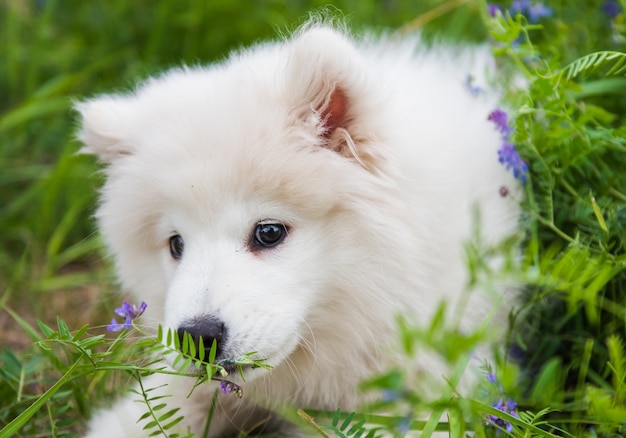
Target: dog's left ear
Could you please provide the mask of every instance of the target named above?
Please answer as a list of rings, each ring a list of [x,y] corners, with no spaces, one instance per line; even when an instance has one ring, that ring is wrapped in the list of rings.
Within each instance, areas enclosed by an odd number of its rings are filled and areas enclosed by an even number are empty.
[[[300,30],[291,43],[289,60],[287,65],[286,90],[288,100],[297,117],[307,125],[314,126],[325,147],[349,158],[353,158],[370,171],[375,171],[379,166],[380,152],[373,144],[372,131],[368,126],[372,113],[367,106],[370,102],[366,99],[368,80],[361,56],[354,45],[346,35],[339,31],[323,25],[315,24]]]

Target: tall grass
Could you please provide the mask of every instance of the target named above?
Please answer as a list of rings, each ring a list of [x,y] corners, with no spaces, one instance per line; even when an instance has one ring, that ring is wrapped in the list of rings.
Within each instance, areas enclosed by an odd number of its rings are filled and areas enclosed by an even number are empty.
[[[445,391],[435,400],[426,400],[409,369],[400,367],[365,385],[370,390],[394,395],[356,414],[291,412],[294,420],[330,436],[356,436],[372,423],[399,435],[404,429],[445,430],[458,437],[468,428],[481,436],[507,433],[487,421],[491,414],[511,424],[513,435],[621,436],[626,434],[626,354],[624,349],[626,306],[626,153],[625,1],[554,2],[552,14],[535,24],[508,13],[511,2],[499,2],[500,12],[491,18],[484,0],[411,1],[334,1],[356,30],[389,28],[403,33],[419,27],[427,37],[490,42],[509,78],[524,79],[525,87],[501,81],[515,129],[512,139],[530,169],[524,204],[524,263],[507,271],[527,285],[522,313],[513,318],[510,355],[494,365],[495,382],[485,382],[475,395],[467,398]],[[77,154],[71,101],[99,92],[126,89],[151,74],[180,63],[197,64],[222,58],[229,50],[292,28],[304,19],[308,10],[325,5],[324,1],[261,2],[252,7],[241,2],[153,1],[64,2],[3,0],[0,9],[0,327],[0,436],[70,436],[81,430],[94,405],[93,399],[112,396],[116,386],[138,378],[145,370],[137,364],[151,347],[143,341],[128,350],[121,339],[101,338],[99,323],[110,320],[102,313],[87,312],[76,301],[86,301],[101,312],[113,309],[106,294],[115,288],[91,217],[100,176],[92,158]],[[438,351],[461,374],[472,344],[484,339],[485,333],[458,333],[436,317],[427,328],[401,324],[398,331],[407,357],[418,347]],[[468,243],[473,279],[486,282],[495,275],[481,264],[481,242]],[[493,408],[499,396],[517,401],[516,417]],[[104,290],[102,303],[89,292],[96,287]],[[449,412],[448,420],[440,424],[442,412]]]

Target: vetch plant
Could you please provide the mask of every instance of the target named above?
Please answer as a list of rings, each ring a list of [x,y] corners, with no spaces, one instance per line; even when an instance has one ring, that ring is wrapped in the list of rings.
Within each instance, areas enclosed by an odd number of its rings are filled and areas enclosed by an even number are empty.
[[[115,313],[126,319],[123,324],[119,324],[115,318],[113,318],[110,324],[106,328],[107,331],[111,331],[115,332],[120,331],[123,329],[130,329],[132,326],[132,322],[138,317],[143,314],[147,307],[147,305],[143,300],[138,308],[135,304],[131,305],[126,301],[124,301],[121,307],[115,309]]]
[[[454,382],[427,400],[421,390],[431,382],[408,365],[413,349],[396,371],[390,371],[369,386],[381,395],[380,406],[367,406],[354,413],[297,411],[308,430],[323,437],[401,436],[408,430],[419,430],[424,438],[436,430],[461,438],[474,429],[476,437],[626,436],[626,397],[625,300],[626,268],[626,102],[624,98],[626,60],[624,0],[591,0],[586,2],[504,1],[441,1],[442,6],[462,5],[454,10],[440,8],[418,16],[426,32],[442,31],[452,39],[492,40],[499,67],[506,68],[490,86],[500,87],[507,106],[491,120],[503,139],[499,160],[526,177],[523,225],[526,244],[520,267],[511,273],[528,287],[523,325],[517,318],[513,329],[525,370],[519,381],[507,378],[499,363],[495,368],[503,393],[492,383],[490,395],[456,393]],[[206,43],[205,27],[183,25],[216,16],[210,3],[181,9],[176,2],[160,2],[148,10],[145,26],[136,20],[138,6],[113,0],[103,7],[83,1],[68,9],[53,2],[26,2],[18,8],[8,1],[1,6],[3,72],[0,88],[8,92],[0,118],[0,161],[3,184],[0,212],[1,238],[0,318],[32,341],[32,348],[13,347],[10,336],[0,339],[0,437],[76,436],[92,409],[93,401],[119,396],[129,377],[138,384],[137,397],[153,409],[152,426],[146,433],[173,437],[171,424],[179,418],[168,398],[159,400],[150,387],[140,387],[144,376],[165,371],[165,354],[177,363],[172,372],[203,384],[226,378],[237,361],[242,372],[256,360],[253,355],[210,364],[211,346],[202,347],[204,363],[195,361],[199,346],[188,341],[186,347],[161,328],[159,341],[143,332],[138,314],[142,304],[123,306],[109,326],[118,330],[111,339],[79,323],[32,324],[20,303],[30,305],[63,283],[69,289],[104,282],[93,274],[104,270],[87,256],[100,248],[87,212],[95,202],[83,186],[93,181],[94,165],[75,155],[68,97],[92,93],[95,89],[119,83],[119,76],[137,77],[137,64],[159,70],[165,63],[214,58],[229,48]],[[417,342],[453,356],[442,360],[455,362],[469,354],[467,334],[447,331],[444,323],[435,321],[422,332],[405,328],[407,346]],[[362,28],[399,25],[415,18],[415,2],[400,15],[401,4],[385,15],[367,2],[352,3],[352,22]],[[255,25],[243,13],[230,15],[224,39],[237,42],[261,36],[253,30],[243,36],[241,29]],[[300,9],[257,5],[263,27],[279,14],[289,23],[306,13],[305,1]],[[215,398],[240,393],[226,380],[215,384]],[[92,33],[94,13],[107,39],[78,38]],[[66,266],[85,266],[90,274],[72,269],[70,277],[61,274]],[[523,78],[523,88],[506,82],[508,77]],[[475,254],[468,261],[481,269],[480,257]],[[478,333],[469,342],[473,346],[485,338]],[[142,339],[131,339],[127,328],[132,328]],[[475,86],[469,76],[466,84],[471,93]],[[374,424],[380,432],[363,430]],[[476,24],[481,13],[485,28]],[[37,127],[46,124],[45,136]]]
[[[491,406],[499,410],[516,418],[520,418],[517,411],[517,402],[507,396],[493,373],[489,373],[486,377],[487,381],[497,390],[498,395],[496,401],[491,404]],[[488,414],[486,420],[487,425],[494,425],[503,429],[510,433],[513,431],[513,427],[510,422],[496,415]]]
[[[500,163],[504,164],[507,170],[511,169],[515,178],[521,181],[523,185],[527,180],[528,166],[521,158],[515,147],[510,140],[512,129],[509,124],[508,115],[504,110],[496,109],[489,114],[488,119],[496,125],[497,130],[501,133],[502,143],[501,147],[498,151],[498,155]]]
[[[519,13],[526,16],[530,23],[538,23],[543,18],[550,17],[554,14],[554,10],[544,4],[540,1],[522,0],[515,0],[509,9],[510,14],[513,16]]]

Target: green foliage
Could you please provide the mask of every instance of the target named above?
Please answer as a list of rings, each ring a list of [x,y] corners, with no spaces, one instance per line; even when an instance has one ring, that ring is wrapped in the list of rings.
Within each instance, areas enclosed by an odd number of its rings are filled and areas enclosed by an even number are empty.
[[[74,418],[67,416],[71,407],[77,404],[88,411],[85,388],[100,384],[94,377],[104,372],[122,371],[128,373],[137,383],[137,389],[130,389],[146,407],[146,412],[138,421],[148,420],[143,430],[152,430],[150,436],[180,437],[177,432],[168,432],[185,418],[177,414],[180,408],[168,408],[167,395],[152,393],[163,387],[145,388],[143,378],[154,373],[176,374],[196,379],[196,386],[212,379],[238,386],[223,379],[228,375],[224,362],[215,362],[217,344],[214,342],[208,353],[200,342],[197,346],[189,334],[185,332],[182,343],[176,334],[169,330],[164,338],[162,328],[158,327],[158,334],[155,338],[144,334],[131,344],[127,341],[132,331],[124,331],[114,340],[108,340],[102,335],[88,335],[89,326],[85,325],[75,332],[71,331],[64,320],[57,318],[57,329],[52,328],[41,321],[37,322],[41,335],[32,327],[26,325],[41,353],[41,357],[36,356],[38,363],[24,363],[10,350],[4,350],[0,355],[0,393],[9,404],[0,406],[0,437],[18,436],[18,431],[27,433],[35,427],[58,431],[56,436],[64,436],[57,429],[72,427]],[[32,378],[39,379],[40,365],[49,374],[52,370],[51,363],[61,375],[43,394],[24,394]],[[269,369],[262,359],[254,359],[252,353],[230,360],[228,366],[235,366],[243,377],[245,367]],[[44,406],[48,407],[49,419],[49,425],[42,425],[40,419],[32,423],[32,418],[41,413]],[[164,358],[174,356],[171,368],[165,365]],[[242,396],[240,389],[234,393]]]
[[[175,438],[179,438],[181,434],[175,433],[170,434],[167,432],[184,419],[183,415],[175,416],[180,409],[179,407],[166,410],[168,406],[164,399],[170,396],[164,395],[159,395],[151,396],[152,392],[162,387],[149,388],[145,388],[140,374],[137,374],[138,389],[131,389],[131,392],[139,396],[141,401],[147,406],[147,412],[138,419],[138,423],[147,419],[151,420],[142,428],[145,430],[156,429],[148,435],[151,436],[157,436],[161,435],[165,437]]]

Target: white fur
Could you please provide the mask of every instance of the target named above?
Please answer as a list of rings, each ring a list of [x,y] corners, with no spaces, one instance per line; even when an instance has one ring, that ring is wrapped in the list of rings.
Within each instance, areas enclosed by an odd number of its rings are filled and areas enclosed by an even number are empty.
[[[485,49],[438,47],[427,51],[416,38],[353,41],[341,31],[312,22],[286,41],[255,46],[213,66],[172,70],[139,86],[133,93],[98,97],[77,105],[82,117],[81,140],[108,165],[98,218],[102,233],[115,259],[120,280],[127,291],[150,306],[141,322],[175,328],[188,319],[212,314],[224,321],[230,333],[223,348],[229,357],[256,351],[274,367],[271,371],[247,370],[243,399],[221,395],[209,436],[218,436],[249,428],[266,416],[259,406],[287,403],[310,409],[355,409],[360,401],[357,383],[383,369],[389,361],[397,314],[404,311],[417,324],[428,322],[440,301],[457,302],[467,280],[462,244],[470,238],[473,208],[478,206],[484,237],[493,243],[515,231],[518,208],[513,198],[498,195],[502,185],[515,192],[516,183],[496,158],[501,139],[487,117],[498,101],[487,93],[475,97],[465,86],[470,73],[484,86],[492,60]],[[163,391],[174,396],[171,402],[186,418],[181,429],[201,433],[215,385],[203,385],[188,398],[190,379],[153,376],[146,386],[170,383]],[[137,420],[145,408],[128,397],[92,419],[89,437],[137,437],[145,434]],[[270,250],[252,251],[247,243],[257,221],[269,219],[290,225],[289,234],[282,244]],[[483,323],[495,300],[474,292],[460,325],[468,329]],[[347,115],[337,129],[329,129],[327,111],[338,89],[347,100]],[[185,238],[185,252],[181,261],[171,259],[167,240],[176,232]],[[437,366],[431,357],[421,357],[419,364],[427,369]]]

